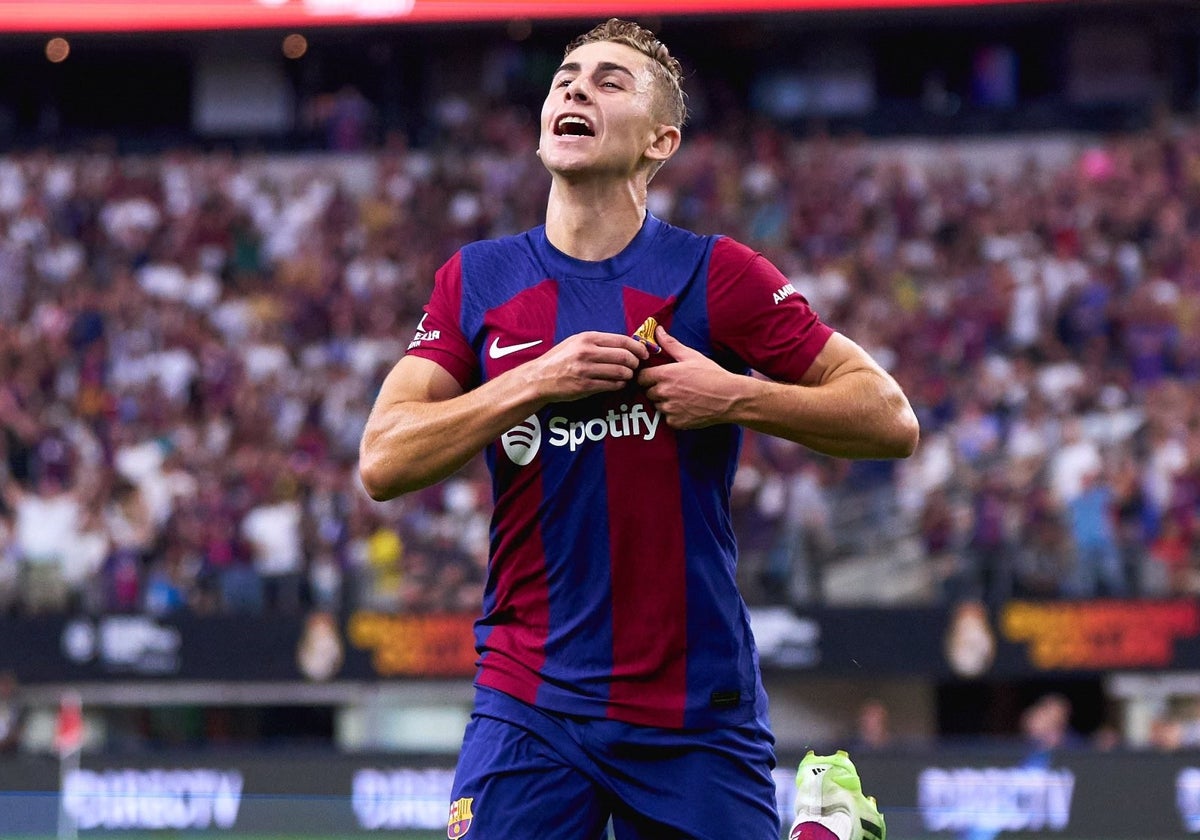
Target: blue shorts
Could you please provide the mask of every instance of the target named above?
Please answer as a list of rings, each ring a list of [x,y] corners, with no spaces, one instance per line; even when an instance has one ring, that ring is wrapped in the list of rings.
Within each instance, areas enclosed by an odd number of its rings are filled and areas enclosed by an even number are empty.
[[[775,766],[774,739],[765,720],[752,720],[739,726],[699,730],[670,730],[547,712],[490,689],[478,688],[474,713],[467,727],[452,790],[448,837],[452,840],[541,840],[556,837],[584,840],[604,839],[610,817],[617,840],[666,840],[670,838],[779,840],[780,828],[772,770]]]

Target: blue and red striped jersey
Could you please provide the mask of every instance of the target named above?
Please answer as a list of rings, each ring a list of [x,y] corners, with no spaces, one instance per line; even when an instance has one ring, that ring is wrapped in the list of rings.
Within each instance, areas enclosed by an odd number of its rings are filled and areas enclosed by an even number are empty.
[[[635,382],[618,392],[547,405],[487,447],[494,503],[488,576],[475,640],[480,656],[476,681],[538,706],[564,713],[672,728],[708,727],[747,720],[764,700],[747,610],[735,583],[736,549],[730,511],[730,495],[742,430],[730,424],[685,431],[672,430]],[[651,315],[677,339],[735,371],[797,382],[832,334],[803,297],[767,259],[727,237],[699,236],[648,216],[640,232],[620,254],[598,263],[573,259],[550,245],[543,226],[505,239],[472,243],[455,254],[437,273],[431,298],[407,352],[439,363],[468,389],[536,357],[572,334],[592,329],[630,335]]]

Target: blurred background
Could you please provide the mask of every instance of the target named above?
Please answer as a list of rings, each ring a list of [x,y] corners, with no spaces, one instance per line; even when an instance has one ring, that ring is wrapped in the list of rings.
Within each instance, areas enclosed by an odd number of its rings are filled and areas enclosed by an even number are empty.
[[[652,26],[684,64],[690,116],[681,153],[651,182],[650,210],[673,224],[736,237],[770,257],[827,322],[864,344],[905,387],[923,424],[920,450],[907,462],[837,461],[767,437],[748,435],[735,490],[743,591],[751,607],[779,742],[781,808],[803,750],[849,748],[888,815],[891,837],[1179,838],[1200,831],[1200,7],[1196,2],[896,0],[449,3],[432,0],[117,0],[107,3],[0,1],[0,837],[69,835],[438,836],[444,831],[449,775],[471,704],[472,629],[486,566],[490,488],[481,460],[439,486],[382,505],[369,501],[356,479],[357,444],[376,389],[413,334],[436,269],[463,243],[540,225],[549,180],[535,156],[538,110],[565,43],[612,13]]]

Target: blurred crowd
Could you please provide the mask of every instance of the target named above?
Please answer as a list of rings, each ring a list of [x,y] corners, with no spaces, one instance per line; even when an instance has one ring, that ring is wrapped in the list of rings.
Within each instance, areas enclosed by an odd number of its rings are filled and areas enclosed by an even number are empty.
[[[413,334],[437,267],[467,240],[510,234],[540,223],[548,180],[535,156],[536,129],[518,109],[478,108],[465,101],[443,108],[440,145],[412,150],[397,136],[367,153],[296,158],[188,151],[132,157],[98,146],[71,153],[21,152],[0,162],[0,614],[72,610],[151,612],[362,608],[421,611],[477,609],[486,565],[491,488],[480,460],[439,486],[381,505],[367,499],[355,476],[358,439],[378,386]],[[836,462],[770,438],[748,435],[734,496],[750,599],[815,602],[828,595],[828,572],[844,559],[914,549],[923,573],[922,600],[1163,596],[1200,593],[1195,545],[1200,519],[1200,128],[1166,124],[1142,133],[1081,142],[1069,161],[990,169],[951,154],[930,165],[882,153],[868,141],[814,136],[798,139],[766,124],[697,133],[651,183],[650,210],[677,225],[739,237],[771,258],[828,322],[868,348],[902,382],[922,421],[922,444],[908,462]]]

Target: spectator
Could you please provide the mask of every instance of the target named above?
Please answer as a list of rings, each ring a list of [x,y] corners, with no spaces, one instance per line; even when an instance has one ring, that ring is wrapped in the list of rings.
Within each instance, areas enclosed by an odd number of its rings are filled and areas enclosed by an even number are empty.
[[[1112,597],[1125,597],[1128,593],[1128,585],[1117,541],[1113,492],[1103,471],[1099,468],[1086,471],[1081,477],[1080,489],[1067,504],[1076,565],[1068,594],[1078,598],[1093,598],[1102,593]]]
[[[349,156],[294,159],[223,154],[6,153],[0,208],[0,468],[9,498],[0,514],[0,611],[26,602],[27,583],[43,611],[103,592],[96,608],[144,610],[147,575],[176,538],[182,508],[196,510],[201,532],[180,548],[186,609],[261,609],[264,586],[239,526],[259,504],[264,468],[242,469],[246,451],[295,486],[301,544],[287,591],[327,599],[340,587],[347,604],[356,590],[353,458],[374,390],[415,329],[430,276],[467,232],[500,235],[535,224],[546,186],[509,111],[448,99],[438,104],[449,152],[401,142]],[[725,133],[701,130],[653,184],[652,206],[670,221],[757,241],[831,323],[848,326],[897,365],[926,433],[917,455],[901,472],[822,469],[822,494],[831,501],[829,564],[851,551],[898,558],[907,539],[939,570],[970,558],[978,567],[954,582],[971,588],[1012,575],[1012,594],[1021,598],[1118,593],[1115,581],[1066,581],[1063,566],[1077,552],[1069,505],[1104,454],[1112,499],[1091,510],[1094,525],[1114,510],[1126,593],[1183,594],[1198,592],[1192,546],[1200,529],[1200,355],[1194,329],[1200,298],[1200,250],[1185,236],[1200,199],[1183,189],[1166,202],[1157,191],[1200,164],[1200,126],[1191,121],[1169,135],[1138,134],[1081,147],[1075,159],[1030,173],[971,161],[925,165],[885,147],[757,129],[744,157]],[[489,495],[477,487],[457,513],[436,493],[414,500],[386,524],[406,548],[397,603],[428,610],[478,586],[479,523],[489,514]],[[52,563],[32,574],[24,550],[30,520],[17,509],[14,492],[41,502],[42,472],[56,473],[63,487],[81,464],[85,475],[117,475],[137,487],[150,522],[129,512],[122,483],[78,489],[71,529],[98,545],[92,502],[99,505],[111,551],[98,571]],[[770,538],[796,525],[787,492],[797,469],[762,457],[751,434],[744,449],[735,512],[748,582],[754,583]],[[845,512],[866,498],[876,505],[863,521],[847,522]],[[744,590],[760,600],[780,597],[780,582]],[[438,584],[439,563],[451,566],[452,587]],[[444,176],[449,158],[473,163]],[[32,526],[54,543],[52,528]]]
[[[181,611],[189,604],[190,588],[188,584],[186,562],[176,546],[152,560],[146,575],[145,592],[142,606],[146,613],[155,616],[162,616]]]
[[[969,578],[959,598],[983,600],[994,605],[1000,604],[1012,595],[1012,541],[1010,531],[1012,517],[1007,475],[993,467],[983,477],[973,496],[972,522],[967,542],[967,553],[969,560]]]
[[[288,478],[281,476],[274,481],[269,496],[249,510],[242,521],[241,531],[250,549],[255,571],[263,583],[264,601],[266,608],[293,614],[300,612],[304,562],[301,523],[302,510],[298,500],[296,487]]]
[[[1148,737],[1148,745],[1151,749],[1161,752],[1173,752],[1179,750],[1183,745],[1183,724],[1172,710],[1164,710],[1153,718],[1151,722]]]
[[[326,149],[339,152],[361,151],[368,145],[370,131],[374,121],[375,111],[374,107],[355,86],[346,83],[335,92],[315,97],[311,104],[310,120],[323,131]]]
[[[1175,715],[1179,725],[1179,744],[1181,748],[1194,749],[1200,746],[1200,698],[1192,697],[1179,704],[1179,708]]]
[[[1196,560],[1192,545],[1178,516],[1169,515],[1162,520],[1159,531],[1148,547],[1147,559],[1142,569],[1141,593],[1150,597],[1189,595],[1198,593]]]
[[[20,593],[20,561],[14,536],[12,518],[5,506],[0,503],[0,616],[10,615],[18,601]]]
[[[864,751],[875,751],[887,749],[893,742],[893,734],[891,729],[889,707],[879,698],[869,698],[859,706],[856,721],[856,728],[846,748],[856,755]]]
[[[1075,566],[1073,544],[1060,512],[1050,499],[1050,490],[1044,487],[1037,487],[1023,500],[1022,519],[1016,543],[1017,547],[1014,558],[1014,593],[1017,597],[1043,599],[1061,597],[1068,591]]]
[[[140,487],[124,477],[117,476],[113,483],[108,502],[103,513],[110,542],[110,551],[106,561],[106,578],[110,584],[102,602],[105,608],[118,611],[133,611],[141,602],[143,571],[152,558],[156,546],[157,532],[150,510]]]
[[[1099,449],[1086,435],[1082,421],[1079,417],[1071,416],[1063,425],[1062,440],[1050,462],[1050,479],[1055,501],[1064,509],[1083,491],[1087,478],[1101,468],[1101,457]]]
[[[933,588],[938,594],[939,600],[950,602],[957,599],[963,581],[967,573],[959,536],[961,526],[952,503],[943,487],[937,487],[925,494],[919,520],[919,532],[923,551],[926,556]]]
[[[8,482],[4,489],[7,504],[14,512],[15,522],[14,539],[21,565],[21,605],[28,614],[66,610],[70,594],[65,568],[69,555],[75,548],[79,535],[84,506],[75,489],[67,485],[62,476],[52,470],[42,470],[35,488],[24,488],[15,482]]]
[[[68,590],[68,610],[91,613],[102,607],[103,595],[99,585],[99,574],[110,552],[110,539],[101,507],[103,503],[102,499],[92,495],[84,502],[78,535],[73,549],[65,554],[62,568],[64,581]]]
[[[17,680],[11,672],[0,672],[0,755],[15,751],[19,746],[25,717],[23,705],[20,700]]]
[[[1082,746],[1085,742],[1071,726],[1072,705],[1065,695],[1052,693],[1041,697],[1025,709],[1021,716],[1020,722],[1022,734],[1034,755],[1045,755],[1057,750]]]
[[[803,461],[789,479],[788,503],[783,514],[786,526],[782,529],[793,550],[789,580],[790,601],[795,604],[825,603],[825,574],[835,549],[832,507],[827,488],[827,469],[824,461]]]
[[[405,569],[406,547],[400,535],[392,525],[364,513],[363,517],[370,522],[368,533],[364,533],[359,543],[361,578],[363,585],[359,598],[362,605],[372,609],[394,611],[401,607],[420,610],[423,606],[424,594],[432,580],[422,580],[420,586],[414,591]],[[408,594],[402,598],[402,586]]]

